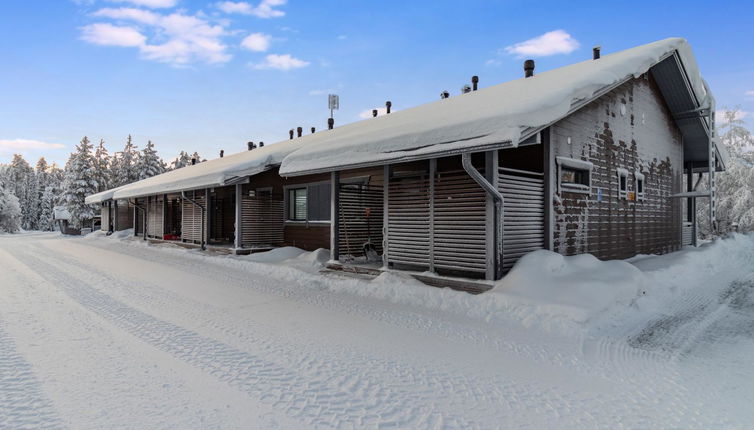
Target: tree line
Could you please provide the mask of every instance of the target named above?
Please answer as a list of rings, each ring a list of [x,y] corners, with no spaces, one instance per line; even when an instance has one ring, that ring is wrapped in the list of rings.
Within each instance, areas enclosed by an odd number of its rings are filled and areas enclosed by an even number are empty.
[[[74,228],[80,228],[97,213],[97,207],[85,204],[84,200],[86,196],[117,187],[190,165],[192,160],[203,161],[196,151],[191,155],[183,151],[167,165],[157,152],[151,140],[140,150],[128,135],[123,150],[111,153],[106,149],[104,139],[95,147],[85,135],[69,157],[63,169],[55,163],[49,164],[42,156],[33,168],[20,154],[15,154],[10,164],[0,164],[0,231],[13,233],[22,230],[54,231],[53,213],[56,206],[63,206],[70,215],[69,223]]]

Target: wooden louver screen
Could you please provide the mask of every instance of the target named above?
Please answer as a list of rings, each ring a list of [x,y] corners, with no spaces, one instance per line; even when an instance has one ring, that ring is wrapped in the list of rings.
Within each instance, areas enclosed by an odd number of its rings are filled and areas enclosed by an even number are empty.
[[[429,267],[430,230],[429,226],[430,208],[429,181],[427,175],[401,178],[390,178],[389,183],[388,212],[388,257],[389,263],[401,265],[417,266],[425,268]]]
[[[255,247],[278,246],[284,244],[284,201],[267,196],[250,196],[246,195],[242,197],[242,235],[241,235],[243,247]]]
[[[486,193],[464,170],[459,171],[440,172],[436,175],[434,189],[434,207],[433,232],[434,244],[432,252],[434,268],[485,273],[486,269]]]
[[[143,218],[144,214],[142,209],[145,204],[145,199],[136,199],[135,202],[140,208],[134,207],[135,219],[135,223],[134,227],[136,235],[140,235],[144,233],[144,220]]]
[[[503,254],[503,268],[506,272],[510,270],[520,257],[529,252],[545,248],[545,233],[544,224],[545,220],[544,181],[542,173],[526,172],[503,168],[499,168],[499,190],[503,195],[504,199]]]
[[[181,240],[183,241],[195,243],[200,243],[202,239],[202,210],[187,199],[181,199]],[[206,207],[206,200],[203,193],[190,197],[199,204]]]
[[[155,196],[149,198],[148,213],[147,232],[148,236],[156,237],[161,239],[163,235],[163,196]]]
[[[101,206],[101,230],[103,231],[107,231],[109,230],[110,218],[110,209],[108,204],[104,204],[106,205]]]
[[[693,244],[693,239],[694,231],[692,222],[683,222],[682,229],[682,246],[687,246]]]
[[[339,238],[339,247],[341,256],[364,257],[363,246],[369,239],[379,255],[383,250],[383,228],[384,196],[383,187],[357,184],[341,184],[339,190]]]

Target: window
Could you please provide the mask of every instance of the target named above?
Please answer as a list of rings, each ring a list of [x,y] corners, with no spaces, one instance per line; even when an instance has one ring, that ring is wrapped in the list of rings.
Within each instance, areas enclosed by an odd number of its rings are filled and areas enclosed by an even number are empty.
[[[288,220],[297,221],[307,221],[307,188],[293,188],[288,190]]]
[[[619,168],[617,169],[618,183],[618,195],[619,199],[628,199],[628,171],[625,169]]]
[[[635,173],[635,178],[636,182],[635,186],[636,192],[636,201],[643,201],[645,196],[645,176],[641,172],[637,171]]]
[[[316,221],[325,222],[330,221],[330,215],[331,209],[330,205],[331,199],[330,183],[324,183],[310,184],[292,188],[288,188],[286,192],[286,203],[287,221],[294,221],[307,222]]]
[[[556,157],[556,161],[558,168],[558,192],[565,192],[590,194],[591,190],[591,173],[593,166],[591,162],[581,160],[562,157]]]

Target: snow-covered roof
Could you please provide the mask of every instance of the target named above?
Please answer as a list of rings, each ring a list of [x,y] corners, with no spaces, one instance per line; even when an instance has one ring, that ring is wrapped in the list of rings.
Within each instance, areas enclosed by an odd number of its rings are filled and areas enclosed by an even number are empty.
[[[86,204],[96,204],[104,202],[112,199],[115,192],[124,187],[119,187],[107,190],[88,196],[84,199]]]
[[[64,206],[54,206],[53,211],[53,219],[58,220],[70,220],[70,214],[66,207]]]
[[[279,165],[284,157],[299,148],[305,143],[302,137],[226,156],[178,169],[159,175],[87,197],[87,203],[95,203],[111,199],[123,199],[182,191],[187,190],[220,186],[233,179],[258,174],[274,166]]]
[[[670,38],[623,51],[537,74],[529,78],[522,78],[476,91],[347,125],[301,138],[306,144],[283,160],[280,170],[281,175],[297,175],[427,157],[440,154],[480,149],[506,143],[517,145],[524,131],[544,127],[566,116],[574,107],[599,95],[601,91],[632,77],[639,77],[660,61],[675,53],[680,57],[697,100],[706,100],[707,93],[689,45],[683,38]]]

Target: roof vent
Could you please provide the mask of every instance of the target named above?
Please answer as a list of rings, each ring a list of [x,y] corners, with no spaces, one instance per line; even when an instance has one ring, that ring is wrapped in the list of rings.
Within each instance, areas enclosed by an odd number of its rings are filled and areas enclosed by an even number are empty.
[[[255,147],[255,146],[254,142],[250,141],[248,142],[247,143],[247,148],[249,151],[254,149]]]
[[[328,117],[328,129],[332,130],[334,126],[334,118],[330,117],[329,119]]]
[[[391,113],[391,109],[392,105],[391,101],[386,101],[385,105],[386,107],[386,114],[390,114]]]
[[[312,134],[314,134],[316,130],[316,129],[315,127],[311,127],[311,129],[310,129]]]
[[[378,110],[377,109],[373,109],[372,111],[372,115],[373,117],[377,117],[378,113]]]
[[[264,142],[262,141],[260,141],[258,145],[259,148],[262,148],[264,146]]]
[[[292,140],[294,136],[294,131],[295,130],[291,129],[289,131],[289,139]]]
[[[472,91],[477,91],[478,87],[479,78],[475,75],[476,76],[472,76],[471,80],[472,84]]]
[[[598,45],[594,47],[593,48],[593,60],[596,60],[600,58],[601,54],[600,55],[601,48],[602,47]]]
[[[527,59],[524,63],[525,78],[528,78],[534,76],[535,62],[531,59]]]
[[[219,158],[223,158],[224,156],[224,150],[220,150],[219,156],[221,157]]]
[[[446,91],[442,91],[440,94],[441,99],[445,99],[449,98],[450,95],[449,92],[445,90]]]
[[[472,91],[471,86],[467,85],[465,85],[461,88],[461,92],[462,94],[466,94]]]
[[[195,157],[191,159],[191,165],[195,165],[197,161],[197,160]]]
[[[301,127],[297,127],[297,137],[302,137],[303,132],[303,128]]]

